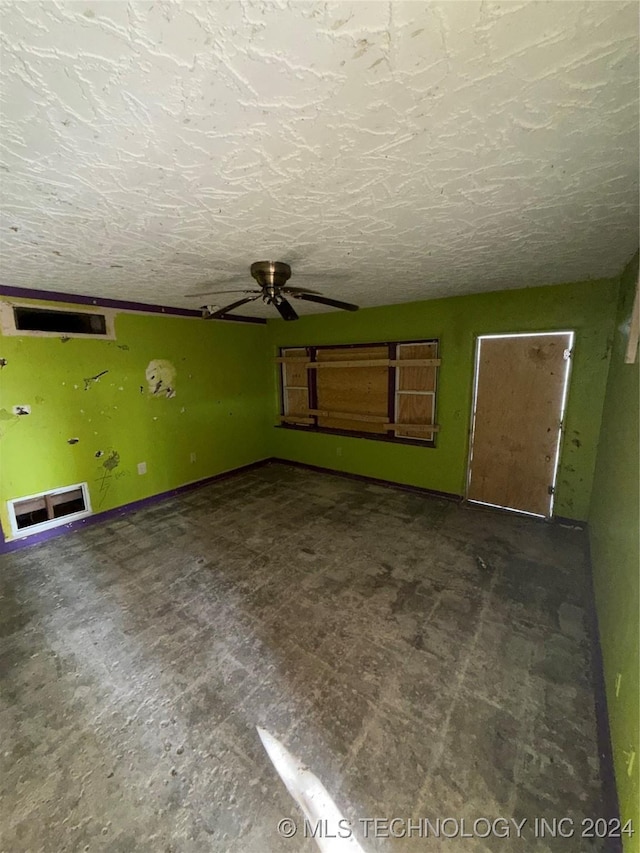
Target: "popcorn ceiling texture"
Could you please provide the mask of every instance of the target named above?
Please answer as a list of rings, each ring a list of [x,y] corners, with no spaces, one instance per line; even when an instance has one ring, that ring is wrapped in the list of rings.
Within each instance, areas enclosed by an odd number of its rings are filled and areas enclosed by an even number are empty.
[[[638,245],[638,15],[636,2],[470,3],[197,3],[51,2],[2,5],[2,284],[193,307],[204,301],[225,305],[229,297],[193,300],[184,295],[198,289],[252,286],[247,267],[256,259],[289,260],[297,283],[367,306],[456,294],[617,275]],[[264,306],[254,303],[246,313],[262,314]],[[296,303],[302,314],[317,309]]]

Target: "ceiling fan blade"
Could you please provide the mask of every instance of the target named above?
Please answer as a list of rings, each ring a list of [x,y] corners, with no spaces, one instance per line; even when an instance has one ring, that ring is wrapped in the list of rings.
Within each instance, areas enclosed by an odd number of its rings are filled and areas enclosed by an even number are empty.
[[[273,303],[281,315],[284,320],[289,321],[298,320],[298,315],[290,304],[285,298],[282,297],[273,301]]]
[[[295,293],[291,295],[295,298],[326,305],[337,308],[350,311],[358,311],[358,306],[354,304],[336,300],[322,296],[318,296],[305,293]]]
[[[216,291],[212,291],[196,293],[184,294],[187,298],[208,296],[213,295],[233,293],[258,293],[262,292],[257,290],[239,289],[233,289],[235,290]]]
[[[321,292],[312,289],[301,287],[289,286],[285,286],[281,288],[281,292],[292,293],[290,294],[299,293],[308,293],[317,294]]]
[[[258,296],[251,296],[235,302],[211,313],[204,319],[215,319],[219,318],[240,306],[249,302],[251,302],[258,298]]]

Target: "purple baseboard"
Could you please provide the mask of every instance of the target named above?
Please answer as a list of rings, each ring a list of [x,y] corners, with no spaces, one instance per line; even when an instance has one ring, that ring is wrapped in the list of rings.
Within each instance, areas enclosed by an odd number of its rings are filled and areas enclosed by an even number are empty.
[[[281,464],[334,475],[374,484],[458,502],[461,501],[461,496],[420,487],[411,486],[382,479],[365,476],[274,457],[268,457],[262,460],[190,483],[175,488],[167,491],[77,520],[46,531],[7,541],[0,529],[0,555],[35,545],[88,526],[124,516],[192,490],[200,488],[217,481],[272,463]]]
[[[276,463],[287,465],[321,473],[334,475],[371,484],[443,499],[459,503],[463,501],[463,497],[460,495],[436,490],[373,477],[315,465],[277,457],[273,457],[270,461]]]
[[[591,554],[588,546],[588,573],[586,594],[588,599],[587,617],[591,646],[591,670],[594,693],[596,731],[602,790],[602,815],[608,822],[619,820],[620,814],[615,772],[608,708],[604,667],[596,603]],[[623,847],[621,838],[608,837],[604,840],[603,853],[622,853]]]
[[[18,539],[6,540],[0,530],[0,554],[8,553],[52,539],[81,528],[124,516],[185,493],[263,466],[271,462],[270,457],[190,483],[175,488],[170,490],[68,523],[55,528]]]

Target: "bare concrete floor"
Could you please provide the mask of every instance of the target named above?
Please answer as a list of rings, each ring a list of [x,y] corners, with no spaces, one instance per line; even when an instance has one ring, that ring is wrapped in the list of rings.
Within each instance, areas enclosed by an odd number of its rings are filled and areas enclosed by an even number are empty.
[[[104,523],[4,557],[1,566],[1,851],[144,851],[269,853],[316,850],[315,842],[303,837],[303,819],[262,747],[255,726],[264,726],[319,777],[349,821],[377,818],[466,820],[469,833],[475,818],[527,818],[520,840],[487,837],[424,838],[424,828],[398,839],[358,835],[364,851],[586,851],[603,849],[581,837],[580,820],[601,814],[601,801],[588,644],[585,628],[585,538],[581,532],[280,465],[271,465],[215,484],[112,523]],[[534,818],[572,818],[576,828],[573,838],[536,838]],[[277,822],[291,815],[300,827],[291,841],[278,836]]]

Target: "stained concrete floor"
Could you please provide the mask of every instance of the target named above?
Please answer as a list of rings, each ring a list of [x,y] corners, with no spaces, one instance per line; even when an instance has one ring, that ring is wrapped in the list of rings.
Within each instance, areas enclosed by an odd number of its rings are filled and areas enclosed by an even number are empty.
[[[1,567],[1,851],[144,851],[269,853],[316,850],[315,842],[303,836],[303,819],[262,747],[255,726],[262,725],[318,776],[348,820],[360,831],[366,818],[466,820],[468,833],[475,818],[527,818],[520,839],[477,838],[424,838],[424,829],[412,830],[413,838],[386,839],[369,823],[364,851],[582,851],[602,849],[579,837],[579,821],[602,812],[587,634],[585,630],[585,538],[582,532],[274,463],[111,522],[100,524],[3,557]],[[578,828],[573,838],[536,838],[534,819],[571,817]],[[277,835],[277,823],[288,815],[299,821],[299,833],[290,841]]]

